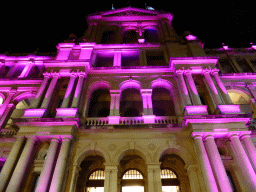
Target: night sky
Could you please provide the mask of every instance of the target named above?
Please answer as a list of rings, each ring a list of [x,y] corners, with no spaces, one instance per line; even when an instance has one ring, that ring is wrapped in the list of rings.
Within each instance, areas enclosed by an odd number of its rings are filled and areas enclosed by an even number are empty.
[[[41,53],[55,52],[57,44],[68,38],[71,33],[74,33],[77,37],[81,37],[87,28],[86,15],[97,12],[110,10],[113,4],[116,9],[129,6],[141,8],[145,8],[145,0],[141,3],[138,1],[120,1],[115,0],[109,1],[76,1],[74,0],[67,3],[64,1],[35,1],[31,4],[24,1],[17,2],[11,1],[5,3],[1,3],[1,13],[0,46],[0,54],[8,53],[32,53],[36,50]],[[218,3],[215,1],[209,1],[202,4],[191,1],[187,3],[183,1],[158,0],[154,2],[151,1],[147,2],[147,6],[151,6],[158,10],[162,10],[168,12],[173,13],[174,17],[172,23],[173,27],[179,35],[183,35],[183,32],[188,30],[199,39],[205,43],[205,48],[218,48],[222,47],[222,42],[231,47],[239,48],[244,47],[251,47],[250,42],[256,43],[256,19],[254,2],[248,3]]]

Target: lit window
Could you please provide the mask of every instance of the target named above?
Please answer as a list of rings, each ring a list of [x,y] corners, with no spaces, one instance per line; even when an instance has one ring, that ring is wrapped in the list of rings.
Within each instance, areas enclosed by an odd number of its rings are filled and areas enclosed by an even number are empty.
[[[161,170],[161,179],[167,179],[172,178],[170,179],[174,178],[177,178],[176,174],[170,170],[166,169],[162,169],[164,170]]]
[[[180,192],[180,186],[179,188],[180,183],[178,179],[176,174],[172,171],[168,169],[162,169],[161,172],[162,189],[162,192]]]
[[[0,97],[0,104],[3,104],[3,99],[4,98]]]
[[[131,170],[127,171],[123,176],[123,179],[143,179],[143,176],[140,174],[142,173],[140,173],[136,170]]]
[[[98,170],[94,172],[90,175],[89,180],[104,180],[105,178],[105,174],[103,170]]]

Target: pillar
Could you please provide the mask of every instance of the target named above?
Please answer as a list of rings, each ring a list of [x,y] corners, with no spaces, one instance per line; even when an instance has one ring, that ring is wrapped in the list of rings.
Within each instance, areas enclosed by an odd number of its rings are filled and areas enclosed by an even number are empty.
[[[248,188],[248,191],[256,191],[256,175],[250,162],[245,151],[244,150],[242,145],[239,139],[238,135],[234,134],[229,136],[231,144],[231,145],[233,149],[235,158],[239,168],[243,176],[244,180],[247,184]]]
[[[247,135],[243,135],[241,138],[242,141],[247,151],[249,156],[254,168],[255,171],[256,169],[256,150],[254,145],[251,139],[249,134],[245,134]]]
[[[70,138],[63,138],[62,141],[61,149],[60,150],[56,164],[53,175],[50,187],[49,192],[59,192],[61,191],[64,184],[64,178],[66,170],[66,164],[69,152],[70,144]]]
[[[213,96],[214,100],[217,105],[223,104],[223,103],[218,93],[218,90],[217,90],[215,85],[210,75],[209,71],[205,70],[204,73],[203,73],[207,83],[210,88],[210,89],[212,93],[211,95]]]
[[[154,179],[153,170],[148,168],[147,167],[148,179],[148,192],[154,192]]]
[[[226,88],[223,83],[219,76],[218,71],[213,71],[212,73],[215,79],[217,84],[218,84],[219,87],[222,92],[222,95],[227,105],[228,104],[233,104],[233,103],[226,89]]]
[[[18,160],[19,156],[23,143],[25,139],[24,137],[21,137],[17,138],[5,163],[0,173],[0,191],[5,191],[5,189],[7,186],[7,184],[15,167],[16,163]]]
[[[16,192],[20,191],[20,188],[22,184],[23,179],[26,178],[26,171],[28,167],[32,156],[34,145],[36,141],[36,137],[28,138],[26,144],[19,159],[17,164],[10,181],[6,190],[6,192]]]
[[[73,167],[72,172],[72,176],[70,186],[69,192],[77,191],[76,190],[77,179],[79,175],[79,171],[81,170],[80,166],[76,164],[74,164]]]
[[[191,189],[191,192],[198,192],[203,191],[200,188],[199,180],[198,177],[197,172],[197,168],[196,164],[188,164],[190,165],[186,165],[187,172],[188,176]]]
[[[121,66],[121,51],[117,50],[115,50],[114,55],[114,59],[113,66]]]
[[[44,75],[44,79],[40,87],[34,100],[33,99],[32,108],[38,108],[41,100],[42,100],[43,96],[44,96],[43,94],[45,90],[47,85],[50,78],[50,74],[49,73],[45,73]]]
[[[42,109],[47,109],[49,105],[52,98],[52,96],[54,92],[54,90],[56,86],[59,76],[59,74],[54,74],[52,78],[51,82],[45,95],[43,102],[41,106]]]
[[[109,170],[105,168],[104,174],[105,173],[104,188],[104,192],[111,192],[110,189],[111,184],[110,183],[110,176],[111,170]]]
[[[205,146],[207,150],[207,153],[209,157],[211,165],[213,169],[214,174],[215,174],[218,185],[221,191],[230,192],[232,192],[232,188],[229,181],[227,174],[225,169],[221,158],[213,136],[209,135],[205,137]]]
[[[201,169],[204,178],[206,189],[209,192],[213,192],[218,191],[217,185],[213,174],[212,170],[207,154],[202,140],[202,136],[198,135],[196,135],[195,137],[194,135],[195,145],[195,146]]]
[[[183,75],[183,72],[181,71],[177,71],[177,76],[178,86],[179,86],[182,88],[180,89],[179,90],[181,94],[181,99],[184,105],[184,107],[188,105],[192,105],[191,102],[188,91]]]
[[[152,99],[152,89],[141,89],[141,92],[143,104],[143,111],[144,115],[153,115]]]
[[[79,100],[81,95],[83,83],[84,82],[85,74],[83,73],[81,73],[77,76],[79,76],[75,91],[75,92],[72,103],[71,107],[74,108],[78,108]]]
[[[184,74],[186,74],[189,85],[192,91],[191,97],[193,102],[193,105],[202,105],[197,89],[191,73],[192,72],[188,71]]]
[[[111,186],[110,192],[117,192],[117,187],[118,175],[118,171],[117,166],[116,166],[112,168],[111,173],[111,182],[110,186]]]
[[[111,101],[110,104],[110,116],[119,116],[119,112],[120,114],[119,110],[120,104],[121,91],[119,90],[110,90]]]
[[[69,106],[70,100],[72,96],[71,94],[73,89],[76,77],[76,74],[72,73],[71,75],[70,73],[70,78],[65,94],[61,107],[62,108],[68,108]]]
[[[51,176],[53,171],[52,171],[54,167],[55,159],[57,151],[58,143],[59,143],[59,139],[57,138],[53,138],[51,141],[44,164],[43,168],[38,181],[36,189],[36,192],[44,192],[48,191],[49,184]]]

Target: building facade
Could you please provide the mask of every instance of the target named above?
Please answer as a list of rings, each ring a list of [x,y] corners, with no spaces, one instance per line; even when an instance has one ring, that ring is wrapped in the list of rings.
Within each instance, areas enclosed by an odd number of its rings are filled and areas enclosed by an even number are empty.
[[[226,46],[219,49],[204,49],[203,43],[187,31],[183,36],[179,36],[171,26],[172,14],[154,10],[128,7],[94,14],[87,17],[88,28],[84,36],[76,40],[71,38],[58,44],[56,56],[42,56],[38,55],[16,56],[0,55],[0,191],[14,192],[18,191],[55,192],[59,191],[72,192],[125,192],[129,191],[140,192],[192,192],[239,191],[248,192],[256,191],[256,171],[255,128],[254,113],[256,106],[256,45],[249,48],[233,49]]]

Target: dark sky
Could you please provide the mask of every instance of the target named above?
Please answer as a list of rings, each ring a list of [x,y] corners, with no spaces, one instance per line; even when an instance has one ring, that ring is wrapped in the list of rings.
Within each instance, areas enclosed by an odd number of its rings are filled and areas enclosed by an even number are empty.
[[[87,27],[86,20],[86,15],[101,11],[110,10],[113,2],[115,9],[129,6],[141,8],[145,7],[145,1],[140,2],[138,1],[120,1],[115,0],[102,2],[93,0],[87,1],[72,1],[65,3],[67,1],[55,1],[34,1],[34,3],[22,1],[18,2],[10,1],[1,5],[1,12],[0,45],[0,55],[6,52],[15,53],[32,53],[38,49],[39,52],[55,52],[57,44],[68,38],[69,34],[73,33],[81,38]],[[182,1],[162,0],[158,0],[154,2],[150,1],[146,4],[153,7],[157,10],[161,10],[173,13],[174,16],[172,24],[177,33],[181,36],[185,30],[192,31],[192,34],[196,36],[205,43],[205,48],[217,48],[222,47],[222,42],[231,47],[251,47],[250,42],[256,43],[256,24],[255,7],[253,1],[250,3],[218,3],[215,1],[209,1],[202,4],[191,1],[186,2]]]

